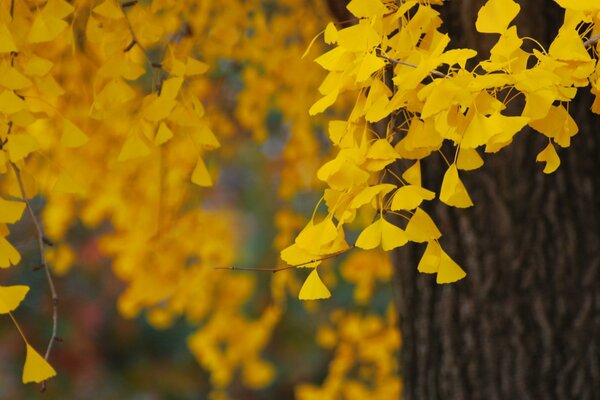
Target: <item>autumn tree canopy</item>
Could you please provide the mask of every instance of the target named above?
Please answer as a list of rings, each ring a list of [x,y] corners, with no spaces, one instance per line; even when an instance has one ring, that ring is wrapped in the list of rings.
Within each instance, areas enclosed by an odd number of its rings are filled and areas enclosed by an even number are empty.
[[[597,43],[600,36],[600,1],[555,0],[564,11],[563,24],[546,48],[534,37],[523,37],[514,21],[522,7],[513,0],[486,0],[472,24],[491,43],[489,55],[455,45],[440,16],[444,0],[351,0],[347,5],[349,20],[337,20],[325,2],[302,0],[199,1],[195,0],[11,0],[0,3],[0,268],[0,311],[23,339],[25,354],[22,381],[46,384],[62,369],[53,361],[64,331],[58,281],[87,262],[80,235],[93,242],[94,254],[110,260],[111,270],[125,286],[116,303],[123,318],[143,317],[156,329],[166,329],[182,319],[195,328],[186,343],[201,367],[209,373],[213,398],[225,398],[232,384],[259,391],[276,380],[278,366],[264,354],[275,332],[299,297],[317,319],[314,345],[330,349],[332,356],[325,381],[299,383],[294,389],[297,399],[399,399],[403,381],[396,359],[401,343],[394,307],[390,251],[411,245],[423,254],[413,267],[443,285],[469,278],[469,264],[444,246],[445,236],[458,234],[440,229],[428,206],[438,202],[468,214],[475,205],[462,178],[479,172],[489,155],[520,144],[512,140],[531,128],[544,142],[529,158],[542,175],[559,169],[563,148],[568,148],[579,130],[569,108],[579,89],[599,94]],[[42,325],[48,343],[34,342],[18,322],[26,312],[19,305],[32,294],[23,262],[47,277],[47,289],[41,287],[48,311]],[[438,187],[424,185],[421,170],[435,159],[445,164]],[[36,246],[25,253],[18,244],[28,241]],[[337,295],[345,300],[312,302]],[[590,111],[600,113],[598,99]],[[272,225],[272,235],[261,229]]]

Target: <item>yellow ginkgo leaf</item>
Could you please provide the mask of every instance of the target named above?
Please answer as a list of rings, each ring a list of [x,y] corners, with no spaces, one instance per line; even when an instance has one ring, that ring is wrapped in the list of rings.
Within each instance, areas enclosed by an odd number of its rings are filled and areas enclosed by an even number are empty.
[[[204,74],[209,68],[208,64],[197,60],[191,57],[187,57],[186,65],[185,70],[185,76],[193,76],[197,75]]]
[[[324,33],[324,39],[325,43],[329,44],[333,44],[337,42],[338,31],[337,30],[335,26],[332,22],[329,22],[326,27]]]
[[[39,144],[36,138],[29,134],[11,134],[7,146],[10,161],[15,162],[22,160],[26,157],[31,153],[39,148]]]
[[[8,63],[2,63],[0,66],[0,85],[8,89],[13,90],[19,90],[27,88],[32,86],[32,81],[20,72],[15,68],[11,67]]]
[[[295,242],[301,248],[312,254],[319,254],[322,247],[330,244],[335,240],[338,235],[338,231],[331,218],[326,218],[316,224],[311,220],[302,231],[297,235]]]
[[[352,200],[350,204],[350,208],[358,208],[372,201],[378,194],[383,196],[391,191],[396,188],[396,185],[390,184],[379,184],[377,185],[369,186],[360,191],[356,195]]]
[[[479,10],[476,22],[476,28],[478,32],[485,33],[499,33],[501,34],[506,31],[511,21],[516,17],[520,10],[520,5],[512,0],[488,0],[484,6]]]
[[[559,60],[585,62],[593,61],[584,45],[584,41],[583,41],[574,27],[562,27],[554,40],[550,46],[548,51],[549,55]]]
[[[381,221],[381,243],[383,251],[389,251],[401,246],[405,245],[408,241],[408,237],[404,230],[389,222],[382,218]]]
[[[316,257],[305,250],[301,248],[295,243],[294,243],[281,251],[280,255],[281,259],[289,265],[297,266],[305,268],[314,267],[318,266],[322,262],[320,261],[310,262],[316,258]]]
[[[429,215],[420,208],[417,208],[406,227],[406,233],[410,241],[417,242],[427,242],[441,237],[441,233]]]
[[[391,205],[391,209],[396,211],[399,210],[412,210],[419,206],[423,200],[431,200],[435,197],[435,193],[419,186],[409,184],[399,188],[394,194]]]
[[[160,123],[160,124],[157,132],[154,139],[154,143],[157,145],[161,145],[169,140],[174,136],[173,133],[169,127],[163,122]]]
[[[123,11],[121,9],[115,2],[114,0],[106,0],[98,5],[99,6],[94,7],[93,12],[97,14],[106,18],[113,19],[120,19],[124,17]]]
[[[150,154],[150,150],[144,141],[140,139],[137,135],[131,135],[125,142],[122,148],[118,157],[118,161],[125,161],[137,158],[144,157]]]
[[[466,272],[453,260],[441,248],[441,256],[440,261],[439,268],[436,279],[436,283],[441,284],[452,283],[464,278],[466,276]]]
[[[537,155],[536,160],[538,162],[545,162],[546,164],[543,170],[544,173],[547,174],[553,173],[559,167],[561,162],[559,157],[553,144],[550,143]]]
[[[448,205],[460,208],[464,208],[473,206],[473,203],[464,185],[460,179],[458,173],[458,171],[455,164],[452,164],[445,173],[443,180],[439,198],[443,202]]]
[[[23,383],[28,383],[32,382],[39,383],[56,375],[56,371],[54,369],[31,345],[27,344],[26,357],[22,379]]]
[[[459,151],[458,157],[456,163],[457,169],[464,170],[472,170],[476,169],[480,167],[484,164],[483,160],[476,150],[471,148],[463,148],[461,147]]]
[[[19,285],[13,286],[0,286],[0,314],[6,314],[16,309],[25,297],[29,290],[29,286]]]
[[[7,27],[4,23],[0,23],[0,53],[4,53],[17,52],[18,50],[13,39],[12,35]]]
[[[0,268],[7,268],[12,265],[16,265],[20,262],[21,258],[19,253],[4,237],[0,236]]]
[[[69,120],[64,120],[63,132],[61,138],[61,145],[66,147],[73,148],[79,147],[87,143],[89,140],[88,136],[78,127]]]
[[[387,10],[386,6],[379,0],[353,0],[348,3],[346,7],[354,16],[361,18],[371,18],[383,15]]]
[[[381,241],[381,224],[382,218],[378,218],[377,220],[365,228],[360,234],[356,241],[355,246],[367,250],[373,249],[380,245]]]
[[[58,18],[40,13],[35,18],[31,26],[28,37],[28,43],[39,43],[51,41],[57,37],[69,25],[63,20]]]
[[[207,150],[213,150],[218,148],[221,146],[214,133],[206,123],[201,123],[191,134],[192,138],[197,145],[201,148]]]
[[[49,72],[53,65],[51,61],[45,59],[34,55],[33,55],[25,62],[23,71],[26,75],[33,76],[41,77],[45,75]]]
[[[192,174],[191,181],[195,184],[199,186],[205,187],[209,187],[213,185],[212,179],[202,158],[199,157],[196,165]]]
[[[412,185],[421,186],[421,174],[420,161],[417,160],[417,161],[402,174],[402,178]]]
[[[310,300],[325,299],[331,297],[331,294],[329,290],[324,284],[317,273],[316,267],[309,275],[305,281],[299,293],[299,300]]]
[[[376,55],[371,53],[368,53],[363,56],[358,69],[356,77],[356,82],[363,82],[370,78],[372,74],[379,70],[385,66],[385,61]]]
[[[429,242],[423,255],[421,258],[417,268],[419,272],[424,273],[436,273],[439,271],[439,267],[441,259],[441,247],[437,241],[433,240]]]
[[[8,223],[12,224],[19,220],[24,210],[26,205],[24,202],[10,201],[0,198],[0,223]]]
[[[70,175],[64,172],[61,172],[58,177],[52,189],[54,192],[83,195],[85,194],[85,189]]]
[[[356,242],[357,247],[367,250],[375,248],[381,244],[383,250],[388,251],[406,244],[408,240],[406,233],[400,228],[382,218],[379,218],[361,232]]]
[[[4,90],[0,95],[0,113],[9,114],[13,114],[25,109],[26,108],[26,104],[24,100],[18,96],[11,90]]]

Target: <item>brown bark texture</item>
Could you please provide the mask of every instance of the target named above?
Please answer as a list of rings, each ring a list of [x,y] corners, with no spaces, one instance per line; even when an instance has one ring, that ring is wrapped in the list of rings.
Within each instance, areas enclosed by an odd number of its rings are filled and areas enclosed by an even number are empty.
[[[592,100],[588,88],[583,88],[569,108],[580,129],[570,148],[558,150],[563,164],[553,175],[543,175],[541,164],[535,162],[536,155],[548,143],[538,134],[527,130],[518,134],[513,144],[499,153],[485,156],[486,165],[478,170],[460,174],[476,206],[468,209],[453,209],[438,202],[428,209],[444,234],[441,241],[444,248],[469,274],[461,282],[447,285],[435,285],[435,276],[420,274],[415,270],[424,248],[407,246],[394,253],[395,270],[394,285],[403,345],[400,357],[405,400],[470,399],[500,400],[509,399],[600,399],[600,117],[589,112]],[[480,35],[473,28],[482,0],[451,0],[439,9],[454,47],[471,47],[485,57],[498,35]],[[532,36],[547,46],[556,34],[563,14],[553,2],[545,0],[520,1],[522,10],[517,22],[519,36]],[[445,169],[441,162],[427,160],[423,165],[424,186],[438,190]]]

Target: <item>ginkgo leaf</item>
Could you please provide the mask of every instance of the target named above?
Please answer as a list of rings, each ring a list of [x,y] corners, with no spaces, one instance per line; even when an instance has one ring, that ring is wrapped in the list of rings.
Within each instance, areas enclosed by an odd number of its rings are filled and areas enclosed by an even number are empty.
[[[550,143],[537,155],[536,160],[538,162],[546,162],[543,172],[546,174],[552,173],[557,170],[561,162],[559,157],[553,144]]]
[[[371,53],[367,53],[362,58],[357,72],[356,79],[357,82],[363,82],[370,78],[373,73],[379,70],[385,66],[385,61],[382,59]]]
[[[429,215],[420,208],[417,208],[406,227],[406,233],[410,241],[417,242],[428,242],[441,237],[441,233]]]
[[[18,51],[11,33],[7,27],[4,23],[0,23],[0,53],[5,53],[16,52]]]
[[[402,178],[408,182],[410,184],[421,187],[421,174],[420,161],[417,160],[417,161],[402,174]]]
[[[218,148],[221,146],[214,133],[206,123],[202,123],[195,129],[191,135],[194,141],[197,145],[203,149],[208,150],[213,150]]]
[[[312,219],[298,235],[295,240],[296,244],[301,248],[313,254],[319,254],[322,247],[332,243],[338,237],[338,230],[333,222],[332,218],[328,217],[315,224]]]
[[[352,0],[346,6],[349,11],[355,16],[361,18],[371,18],[383,15],[387,10],[386,6],[379,0]]]
[[[0,223],[8,223],[12,224],[19,220],[25,208],[26,204],[21,201],[9,201],[4,199],[0,197]]]
[[[58,35],[68,27],[68,25],[64,20],[48,15],[41,13],[35,16],[35,18],[31,26],[28,36],[28,43],[40,43],[54,40]]]
[[[32,346],[27,343],[26,356],[22,379],[23,383],[28,383],[32,382],[39,383],[56,375],[56,371],[54,369]]]
[[[331,293],[322,281],[319,276],[316,267],[309,275],[305,281],[299,293],[299,300],[310,300],[325,299],[331,297]]]
[[[382,218],[381,219],[381,239],[382,249],[385,251],[389,251],[401,246],[405,245],[408,241],[408,237],[404,230],[389,222]]]
[[[185,73],[186,76],[193,76],[203,74],[209,69],[209,65],[205,63],[188,56],[186,60]]]
[[[183,78],[179,77],[174,77],[164,81],[161,88],[161,92],[160,97],[170,99],[174,99],[176,98],[183,83]]]
[[[61,138],[61,145],[67,147],[74,148],[79,147],[87,143],[89,140],[88,136],[78,127],[69,120],[64,120],[63,131]]]
[[[54,192],[83,195],[85,194],[85,189],[70,175],[64,172],[61,172],[58,177],[52,189]]]
[[[338,31],[337,30],[335,26],[332,22],[329,22],[326,27],[324,33],[324,39],[325,43],[329,44],[333,44],[337,42]]]
[[[350,204],[350,208],[358,208],[372,201],[375,196],[379,195],[383,196],[391,191],[397,187],[392,184],[378,184],[380,185],[369,186],[360,191],[356,195],[352,200]]]
[[[382,218],[379,218],[363,230],[360,234],[356,242],[357,247],[367,250],[375,248],[381,244],[384,251],[388,251],[406,244],[408,240],[406,233],[400,228]]]
[[[13,114],[25,109],[26,105],[23,99],[18,96],[11,90],[4,90],[0,95],[0,113],[9,114]]]
[[[466,272],[453,260],[449,257],[447,253],[441,248],[441,255],[439,267],[436,279],[436,283],[441,284],[452,283],[464,278],[466,276]]]
[[[313,261],[316,257],[305,250],[301,248],[295,243],[294,243],[281,251],[280,255],[281,259],[289,265],[299,266],[305,268],[315,267],[319,265],[322,261]]]
[[[460,179],[458,173],[458,171],[455,164],[452,164],[445,173],[443,180],[439,198],[443,202],[451,206],[460,208],[464,208],[473,206],[473,203],[464,185]]]
[[[93,12],[106,18],[113,19],[119,19],[124,18],[123,12],[120,7],[116,4],[114,0],[105,0],[97,6],[93,8]]]
[[[18,251],[4,237],[0,236],[0,268],[7,268],[12,265],[16,265],[21,261],[21,257]]]
[[[39,144],[36,138],[29,134],[11,134],[11,135],[8,141],[7,147],[10,161],[15,162],[22,160],[26,157],[31,153],[39,148]]]
[[[32,86],[32,81],[20,72],[15,68],[11,67],[8,63],[2,63],[0,66],[0,85],[8,89],[15,90],[19,90],[27,88]]]
[[[52,17],[61,19],[66,17],[70,15],[74,11],[74,7],[68,1],[64,0],[48,0],[42,11],[43,14],[47,16],[52,16]]]
[[[431,200],[435,197],[435,193],[416,185],[406,185],[399,188],[394,194],[390,208],[395,211],[400,210],[412,210],[419,206],[423,200]]]
[[[169,127],[163,122],[161,122],[159,126],[158,130],[155,136],[154,142],[156,145],[160,145],[166,142],[172,138],[174,136],[173,133]]]
[[[554,139],[555,142],[562,147],[568,147],[570,144],[570,138],[578,133],[578,128],[576,123],[574,120],[562,105],[560,106],[553,106],[548,110],[548,114],[543,118],[529,123],[531,127],[548,137]]]
[[[28,292],[30,288],[28,286],[20,285],[16,285],[14,286],[0,286],[0,314],[6,314],[13,311],[18,307],[25,297]]]
[[[516,17],[520,10],[520,5],[512,0],[488,0],[484,6],[479,10],[476,22],[476,28],[478,32],[485,33],[504,33],[507,29],[511,21]]]
[[[54,64],[50,61],[35,55],[32,55],[27,61],[24,65],[23,71],[26,75],[33,76],[41,77],[45,75],[49,72],[53,65]]]
[[[478,150],[473,149],[463,148],[461,147],[459,151],[456,163],[457,169],[462,170],[473,170],[479,168],[485,163],[477,151]]]
[[[150,154],[150,150],[144,141],[136,135],[131,135],[133,136],[128,137],[123,146],[120,152],[118,157],[118,161],[126,161],[137,158],[144,157]]]
[[[377,220],[365,228],[360,234],[356,241],[355,246],[367,250],[373,249],[379,246],[381,242],[381,224],[382,218],[378,218]]]
[[[192,174],[191,181],[195,184],[199,186],[205,187],[209,187],[213,185],[212,179],[202,158],[199,157],[196,165]]]
[[[592,60],[587,50],[584,45],[584,42],[579,35],[575,28],[567,27],[563,26],[550,46],[548,51],[549,55],[559,60],[575,61],[584,62],[588,62]]]
[[[433,240],[428,243],[425,251],[421,258],[417,268],[419,272],[424,273],[436,273],[439,271],[439,267],[441,259],[441,247],[437,241]]]

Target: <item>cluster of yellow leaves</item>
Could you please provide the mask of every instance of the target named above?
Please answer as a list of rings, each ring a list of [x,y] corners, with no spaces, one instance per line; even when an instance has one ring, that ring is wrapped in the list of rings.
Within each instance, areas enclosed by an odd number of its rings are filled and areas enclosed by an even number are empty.
[[[545,162],[544,173],[554,172],[561,162],[554,146],[567,147],[578,129],[566,108],[578,89],[591,84],[593,94],[597,94],[599,66],[595,60],[600,9],[597,5],[566,0],[557,2],[566,9],[564,24],[547,50],[540,47],[529,52],[522,49],[523,41],[512,22],[519,12],[520,5],[512,0],[488,0],[480,10],[475,24],[478,31],[498,37],[489,58],[472,67],[470,60],[478,54],[472,49],[447,49],[451,39],[437,29],[443,24],[438,13],[428,1],[406,0],[399,5],[379,0],[351,0],[347,8],[356,18],[356,24],[338,30],[332,22],[325,28],[324,39],[332,48],[314,60],[329,73],[318,88],[323,97],[311,105],[310,114],[318,114],[335,104],[342,93],[354,93],[355,101],[347,119],[329,122],[329,138],[338,151],[334,158],[321,166],[316,176],[328,185],[323,197],[328,214],[318,222],[315,216],[280,257],[290,265],[306,263],[352,247],[346,244],[344,227],[357,221],[363,227],[354,245],[358,248],[392,250],[411,242],[428,244],[417,270],[437,274],[437,283],[450,283],[465,278],[466,272],[442,250],[439,240],[442,234],[421,203],[436,198],[449,206],[461,208],[474,206],[468,191],[461,179],[461,172],[480,168],[484,163],[482,153],[494,153],[509,145],[517,133],[527,125],[548,138],[548,144],[537,156],[536,161]],[[424,188],[421,183],[420,165],[439,152],[448,166],[440,188]],[[325,298],[331,295],[314,270],[308,277],[299,298]],[[518,96],[525,105],[519,109],[507,106]],[[442,145],[444,149],[453,148],[453,157],[444,156]],[[591,110],[600,112],[597,99]],[[317,268],[318,262],[302,265]],[[386,129],[375,129],[375,122]]]
[[[114,259],[113,270],[128,285],[118,302],[120,313],[131,318],[146,310],[149,322],[158,328],[165,328],[182,315],[199,328],[188,344],[200,363],[210,371],[215,387],[225,387],[241,368],[244,383],[255,388],[266,386],[274,377],[273,368],[259,357],[279,313],[279,308],[253,320],[241,311],[255,291],[255,279],[213,270],[233,264],[237,241],[236,217],[223,206],[206,213],[199,208],[205,197],[190,182],[204,187],[213,185],[215,169],[205,161],[207,152],[220,147],[211,127],[229,144],[220,155],[236,159],[235,149],[247,143],[239,139],[267,140],[266,119],[273,109],[283,114],[285,146],[282,152],[281,194],[290,198],[298,188],[312,187],[321,156],[319,140],[311,134],[312,124],[306,112],[323,73],[300,56],[308,40],[316,34],[326,13],[323,5],[306,7],[305,0],[283,0],[274,8],[258,0],[241,3],[160,0],[133,2],[113,0],[50,0],[33,7],[17,1],[11,16],[9,1],[0,5],[0,180],[0,267],[19,264],[21,256],[8,240],[8,225],[21,219],[25,205],[9,163],[14,162],[20,169],[28,197],[41,195],[47,200],[42,214],[46,234],[56,245],[45,253],[55,273],[65,273],[77,261],[77,254],[67,245],[71,229],[78,220],[91,230],[111,225],[109,230],[101,229],[100,249]],[[244,87],[232,96],[219,74],[223,60],[244,67],[240,75]],[[243,347],[231,333],[231,320],[242,330],[266,336]]]
[[[331,317],[332,325],[321,327],[317,335],[317,340],[322,347],[332,350],[334,354],[329,366],[329,373],[321,386],[310,384],[301,384],[296,389],[296,397],[300,400],[325,400],[344,399],[351,400],[400,398],[401,384],[398,373],[397,356],[400,346],[400,336],[395,324],[394,312],[391,308],[385,318],[375,315],[364,315],[339,311],[332,313]]]

